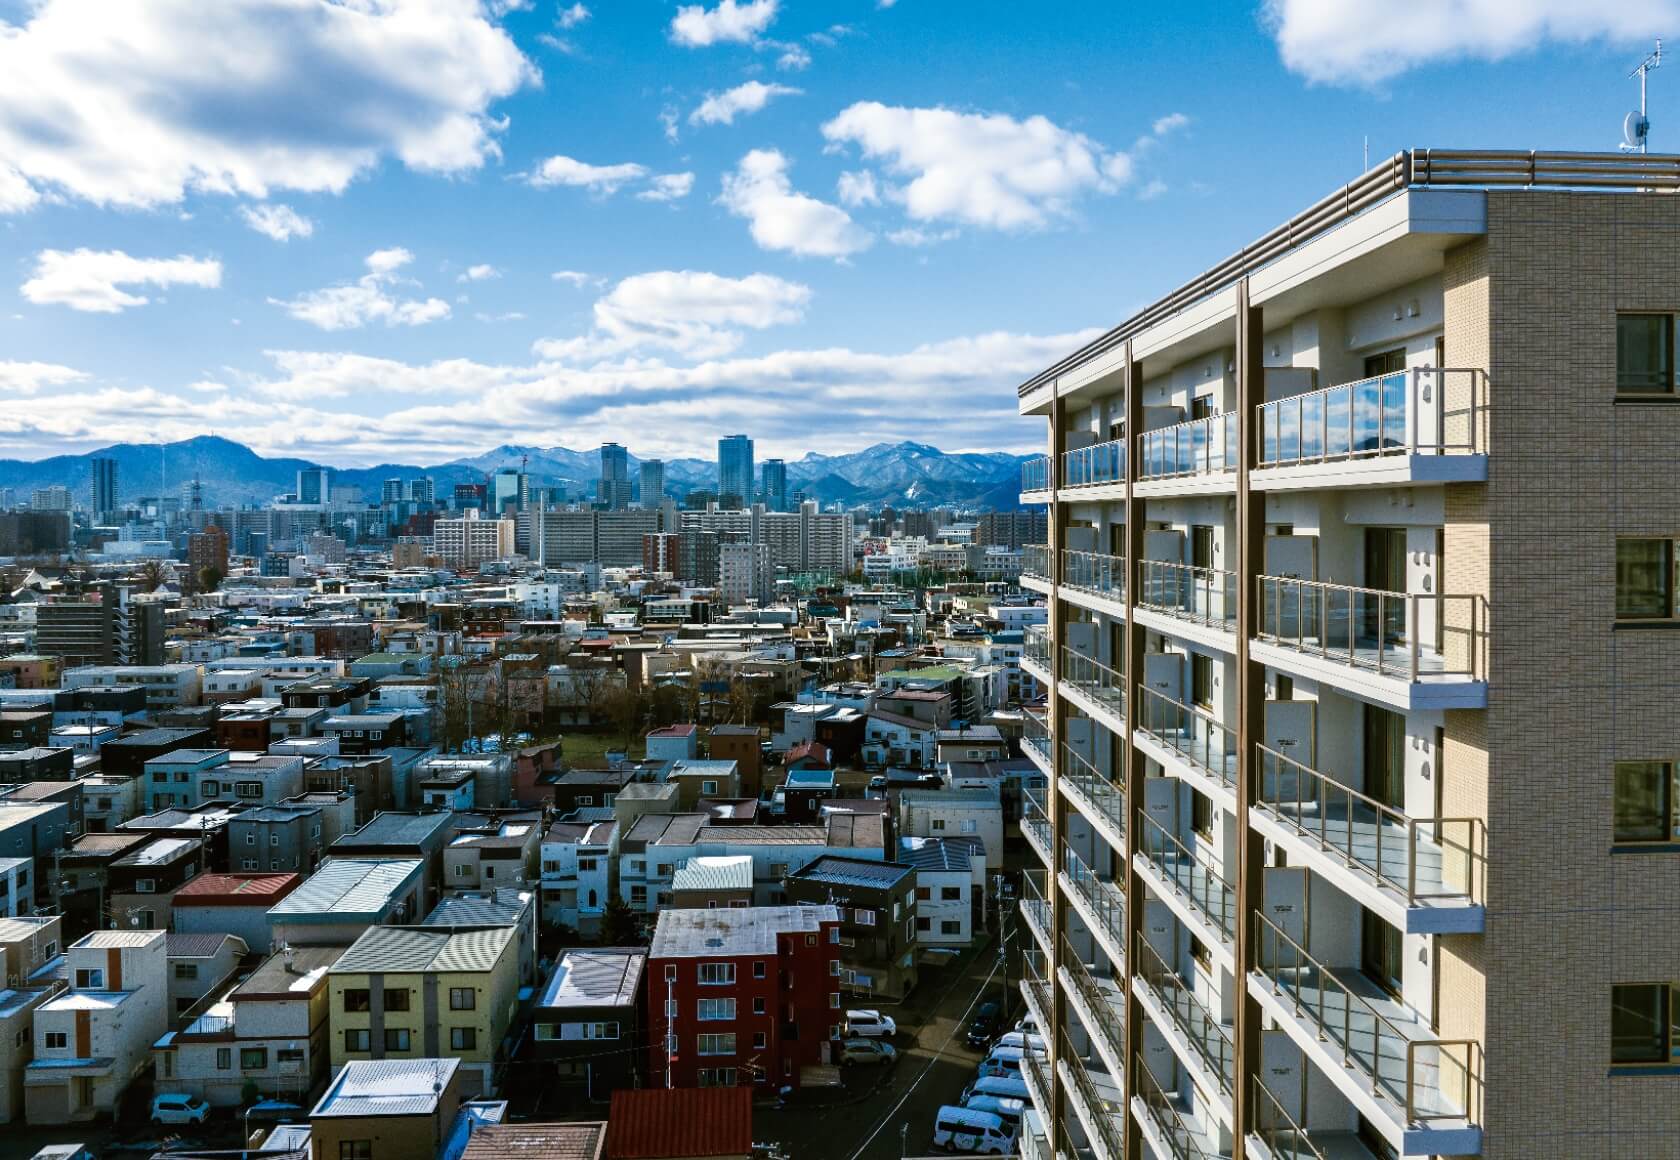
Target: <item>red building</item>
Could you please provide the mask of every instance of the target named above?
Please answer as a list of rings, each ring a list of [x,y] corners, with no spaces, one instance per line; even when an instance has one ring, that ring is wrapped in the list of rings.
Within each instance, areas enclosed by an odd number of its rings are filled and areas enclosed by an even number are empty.
[[[651,1087],[664,1087],[669,1066],[675,1087],[801,1086],[803,1068],[834,1063],[833,1046],[841,1034],[842,1012],[839,985],[839,913],[834,905],[662,910],[649,956],[647,992]]]

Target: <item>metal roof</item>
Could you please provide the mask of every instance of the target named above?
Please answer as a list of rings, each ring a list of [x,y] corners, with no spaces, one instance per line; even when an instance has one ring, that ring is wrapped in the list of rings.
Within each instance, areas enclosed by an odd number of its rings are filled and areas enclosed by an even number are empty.
[[[598,1006],[633,1006],[636,1002],[649,951],[638,948],[580,948],[566,951],[545,985],[536,1006],[547,1008]]]
[[[435,1111],[440,1095],[459,1066],[459,1060],[452,1058],[407,1060],[351,1061],[343,1066],[310,1114],[310,1118],[428,1115]]]
[[[111,930],[91,932],[72,944],[72,949],[139,947],[148,946],[158,939],[167,936],[165,931],[131,931]]]
[[[650,958],[729,957],[752,954],[774,955],[780,933],[818,933],[821,922],[839,922],[838,909],[832,905],[787,905],[763,907],[688,909],[662,909],[650,951]]]
[[[501,1124],[479,1127],[474,1130],[460,1160],[597,1160],[602,1156],[608,1129],[607,1122]]]
[[[608,1124],[607,1159],[612,1160],[656,1160],[672,1157],[748,1156],[752,1151],[752,1088],[620,1089],[612,1093]]]
[[[447,895],[439,899],[432,911],[420,922],[422,926],[441,927],[517,925],[535,900],[530,892],[492,890],[467,894]]]
[[[516,927],[505,926],[468,930],[376,926],[364,931],[331,969],[331,974],[354,974],[433,971],[440,972],[486,972],[492,970],[516,934]]]
[[[272,905],[273,900],[291,890],[301,879],[296,873],[287,873],[202,874],[179,889],[175,896],[175,905],[179,906],[183,900],[200,905]]]
[[[690,858],[673,870],[672,891],[711,891],[751,889],[753,884],[753,858],[749,855],[715,856]]]
[[[984,854],[984,843],[978,839],[957,837],[953,838],[905,837],[900,840],[897,861],[920,870],[949,870],[967,873],[972,871],[971,858]]]
[[[383,911],[421,875],[424,861],[417,859],[330,858],[304,883],[268,911],[271,919],[322,919],[347,920],[383,917]]]
[[[833,855],[824,855],[789,875],[791,879],[837,885],[883,889],[892,887],[914,872],[911,867],[891,862],[866,860]]]
[[[189,933],[169,932],[167,936],[166,955],[171,958],[210,958],[222,950],[223,946],[231,940],[236,945],[233,949],[241,958],[248,950],[245,941],[237,936],[226,933]]]
[[[340,837],[333,845],[348,848],[377,845],[417,845],[452,823],[453,815],[447,812],[416,814],[383,812],[378,814],[357,831]]]

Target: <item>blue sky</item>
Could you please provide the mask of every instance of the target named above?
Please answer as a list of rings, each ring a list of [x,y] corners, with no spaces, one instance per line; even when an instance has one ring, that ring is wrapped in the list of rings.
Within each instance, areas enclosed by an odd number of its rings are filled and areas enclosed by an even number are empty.
[[[614,438],[644,455],[713,454],[718,435],[745,430],[767,456],[842,451],[903,437],[957,449],[1025,449],[1040,433],[1013,415],[1016,382],[1358,173],[1367,136],[1372,159],[1409,146],[1610,149],[1638,88],[1624,76],[1656,36],[1680,26],[1680,0],[1416,0],[1282,0],[1173,5],[850,0],[595,0],[125,0],[0,0],[0,299],[0,455],[23,458],[214,431],[269,452],[344,464],[437,462],[506,442],[585,447]],[[1680,146],[1675,77],[1652,76],[1653,146]]]

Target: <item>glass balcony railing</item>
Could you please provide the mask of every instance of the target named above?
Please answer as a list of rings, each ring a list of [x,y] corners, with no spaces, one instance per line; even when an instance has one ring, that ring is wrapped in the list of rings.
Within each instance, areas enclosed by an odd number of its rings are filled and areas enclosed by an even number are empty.
[[[1473,818],[1414,818],[1262,745],[1258,745],[1254,803],[1345,866],[1370,876],[1380,885],[1402,895],[1410,907],[1436,902],[1481,903],[1485,896],[1487,838],[1484,821]]]
[[[1092,910],[1111,943],[1122,950],[1126,944],[1125,897],[1120,884],[1111,878],[1097,875],[1072,848],[1063,847],[1063,868],[1075,892]],[[1118,965],[1119,969],[1125,969],[1123,959]]]
[[[1258,576],[1258,639],[1302,653],[1413,682],[1430,677],[1463,676],[1478,678],[1485,670],[1487,618],[1483,596],[1392,592],[1295,578]]]
[[[1144,1106],[1157,1135],[1165,1145],[1170,1160],[1221,1160],[1230,1153],[1220,1151],[1207,1134],[1197,1129],[1190,1117],[1192,1104],[1190,1100],[1176,1091],[1167,1091],[1150,1071],[1142,1055],[1134,1057],[1133,1073],[1137,1087],[1136,1095]]]
[[[1123,440],[1113,440],[1063,452],[1062,459],[1064,488],[1075,488],[1124,482],[1126,470],[1126,448]]]
[[[1123,602],[1125,598],[1126,566],[1124,556],[1081,551],[1064,550],[1062,557],[1063,569],[1061,585]]]
[[[1047,766],[1052,762],[1052,742],[1047,718],[1024,709],[1022,742],[1023,748],[1037,754]]]
[[[1233,885],[1224,878],[1211,858],[1201,850],[1192,850],[1141,809],[1138,813],[1139,827],[1139,850],[1156,868],[1228,942],[1234,940],[1236,931],[1236,893]]]
[[[1237,415],[1229,413],[1184,422],[1138,435],[1138,480],[1148,480],[1235,472],[1238,466],[1239,450]]]
[[[1028,870],[1023,873],[1023,893],[1020,904],[1022,912],[1043,947],[1052,945],[1054,927],[1051,904],[1046,898],[1044,890],[1034,879],[1034,871]]]
[[[1023,809],[1021,823],[1022,833],[1035,848],[1047,867],[1054,865],[1054,847],[1049,816],[1035,790],[1022,789]]]
[[[1049,547],[1041,544],[1024,544],[1022,548],[1022,566],[1021,575],[1045,582],[1053,580]]]
[[[1099,970],[1077,953],[1070,942],[1064,938],[1059,962],[1064,965],[1076,991],[1089,1010],[1097,1026],[1087,1026],[1086,1031],[1100,1039],[1115,1059],[1123,1061],[1126,1057],[1125,1009],[1126,999],[1121,981],[1108,969]]]
[[[1139,684],[1135,725],[1158,743],[1175,752],[1189,764],[1227,787],[1235,788],[1237,773],[1237,738],[1235,730],[1225,727],[1206,711],[1184,705],[1144,685]]]
[[[1311,1037],[1341,1055],[1343,1066],[1361,1072],[1381,1094],[1402,1110],[1407,1126],[1448,1120],[1479,1123],[1483,1077],[1481,1047],[1475,1040],[1440,1040],[1422,1015],[1376,987],[1355,970],[1339,972],[1326,967],[1261,912],[1253,913],[1255,970],[1294,1017],[1308,1025]]]
[[[1229,631],[1235,631],[1237,610],[1236,573],[1165,561],[1141,560],[1137,601],[1140,606],[1199,624]]]
[[[1250,1089],[1253,1094],[1249,1131],[1263,1144],[1274,1160],[1377,1160],[1376,1155],[1350,1130],[1310,1131],[1304,1129],[1263,1082],[1259,1075],[1250,1077]],[[1300,1097],[1304,1104],[1306,1094],[1304,1089]]]
[[[1070,645],[1062,648],[1062,666],[1060,677],[1065,684],[1071,685],[1123,721],[1125,717],[1124,677],[1112,668],[1076,651]]]
[[[1400,454],[1444,455],[1478,453],[1485,445],[1485,384],[1481,371],[1471,369],[1413,368],[1266,403],[1260,409],[1257,436],[1257,465],[1261,468],[1353,460]]]
[[[1050,1018],[1052,1011],[1052,990],[1048,982],[1049,974],[1048,958],[1041,949],[1035,946],[1026,946],[1021,951],[1023,968],[1022,979],[1023,993],[1040,1035],[1045,1035],[1053,1025]]]
[[[1192,988],[1180,974],[1169,967],[1140,931],[1134,953],[1135,972],[1150,989],[1155,999],[1191,1045],[1204,1069],[1215,1077],[1221,1088],[1227,1095],[1231,1094],[1236,1080],[1234,1029],[1214,1017],[1196,996]]]
[[[1101,1154],[1116,1157],[1125,1156],[1124,1125],[1125,1112],[1121,1077],[1110,1076],[1101,1060],[1088,1048],[1083,1053],[1075,1050],[1070,1036],[1064,1031],[1058,1039],[1058,1060],[1065,1061],[1067,1070],[1072,1079],[1075,1096],[1084,1106],[1099,1139]]]
[[[1095,821],[1107,820],[1123,838],[1125,831],[1125,797],[1123,788],[1104,775],[1089,761],[1069,744],[1063,744],[1064,763],[1061,772],[1061,781],[1072,789],[1076,798],[1081,799],[1083,808]]]
[[[1051,461],[1048,455],[1029,458],[1021,463],[1021,492],[1032,492],[1049,490],[1051,483]]]
[[[1051,659],[1054,648],[1048,627],[1041,625],[1035,625],[1026,627],[1023,638],[1023,652],[1026,657],[1035,662],[1043,669],[1050,670],[1052,663]]]

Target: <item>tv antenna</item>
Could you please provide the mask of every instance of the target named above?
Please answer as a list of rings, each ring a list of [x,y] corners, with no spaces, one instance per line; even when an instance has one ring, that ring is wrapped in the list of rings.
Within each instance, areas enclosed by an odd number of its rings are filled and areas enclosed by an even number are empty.
[[[1630,112],[1624,117],[1622,150],[1644,154],[1648,152],[1649,119],[1647,113],[1647,80],[1649,72],[1661,66],[1662,60],[1661,38],[1656,41],[1655,49],[1628,75],[1630,79],[1637,77],[1640,85],[1640,101],[1638,110]]]

